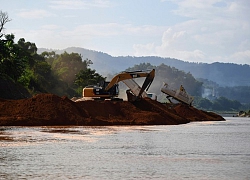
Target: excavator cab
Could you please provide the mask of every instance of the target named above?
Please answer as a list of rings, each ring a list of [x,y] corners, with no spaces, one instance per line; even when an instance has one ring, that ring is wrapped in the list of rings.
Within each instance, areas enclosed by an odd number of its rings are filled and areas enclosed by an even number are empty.
[[[108,85],[111,82],[101,81],[97,86],[95,85],[85,86],[87,87],[83,88],[83,97],[87,97],[99,99],[103,99],[117,97],[119,95],[119,91],[118,84],[114,84],[109,90],[105,90],[105,89]]]
[[[105,89],[109,84],[111,82],[103,81],[101,82],[100,83],[100,87],[101,88],[97,89],[98,88],[94,89],[94,93],[97,94],[99,94],[106,95],[104,94],[108,95],[113,96],[115,97],[119,95],[119,87],[118,89],[119,85],[118,84],[114,84],[109,90],[105,90]]]

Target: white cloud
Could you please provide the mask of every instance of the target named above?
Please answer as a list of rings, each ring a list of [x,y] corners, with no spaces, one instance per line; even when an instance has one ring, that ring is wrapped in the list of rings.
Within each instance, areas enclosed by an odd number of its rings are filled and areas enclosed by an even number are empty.
[[[247,64],[246,63],[250,64],[250,48],[249,50],[238,52],[237,52],[233,54],[228,58],[230,61],[231,62],[235,62],[243,64]]]
[[[66,31],[63,31],[62,34],[73,37],[75,36],[88,37],[102,37],[113,36],[117,36],[118,34],[122,34],[124,31],[125,27],[126,26],[113,23],[110,23],[106,24],[90,24],[82,25],[78,26],[73,29],[70,29]]]
[[[162,24],[148,21],[146,26],[141,21],[140,24],[131,18],[136,18],[131,10],[130,16],[126,15],[127,11],[122,9],[119,15],[128,21],[115,18],[109,14],[103,18],[95,17],[95,13],[87,18],[85,9],[95,10],[99,8],[103,8],[114,7],[112,13],[117,12],[118,8],[122,8],[124,3],[108,0],[52,0],[47,2],[46,6],[54,9],[41,10],[43,9],[21,10],[17,17],[21,18],[22,25],[25,30],[18,30],[20,24],[12,29],[6,29],[13,33],[18,32],[18,37],[24,37],[28,41],[37,43],[37,47],[60,48],[65,48],[71,46],[79,46],[109,53],[112,52],[115,56],[124,55],[132,55],[139,56],[152,55],[156,56],[178,58],[186,61],[207,62],[223,61],[224,62],[232,62],[236,61],[242,63],[249,61],[250,41],[250,0],[211,0],[207,1],[201,0],[161,0],[163,5],[169,6],[167,1],[177,5],[173,12],[173,16],[164,17],[164,14],[158,13],[157,19],[162,19]],[[109,9],[102,9],[102,12],[109,13]],[[39,19],[39,21],[30,21],[30,19]],[[171,18],[171,23],[169,23],[167,18]],[[115,2],[120,6],[114,6]],[[65,10],[73,10],[66,13]],[[157,11],[153,6],[152,10]],[[71,18],[64,19],[66,16]],[[166,26],[165,22],[169,25]]]
[[[169,28],[163,33],[161,45],[158,46],[153,43],[145,44],[146,45],[139,44],[135,44],[133,47],[135,51],[135,56],[149,55],[153,56],[172,57],[184,60],[200,61],[205,58],[205,53],[198,49],[193,50],[189,51],[185,50],[186,44],[188,41],[186,37],[187,36],[186,31],[180,31],[176,32],[171,28]]]
[[[22,10],[18,15],[23,18],[32,19],[39,19],[47,17],[55,16],[55,15],[45,10],[42,10],[38,9],[36,10]]]
[[[60,28],[58,25],[50,24],[46,25],[44,25],[40,28],[44,29],[51,30],[56,30]]]
[[[246,62],[250,64],[249,54],[250,48],[250,22],[248,18],[250,15],[250,1],[238,1],[232,2],[217,0],[206,1],[200,0],[170,0],[178,5],[178,7],[174,12],[179,15],[191,18],[183,22],[174,25],[165,30],[162,34],[161,43],[155,41],[150,43],[155,45],[148,48],[148,43],[144,45],[142,44],[137,44],[133,46],[135,52],[134,54],[138,56],[145,54],[157,55],[164,57],[171,57],[189,61],[204,62],[213,62],[218,61],[229,62],[236,58],[237,58],[237,62]],[[215,4],[217,3],[224,3],[222,4]]]
[[[185,39],[186,31],[173,31],[173,29],[172,28],[168,28],[163,34],[162,39],[162,43],[161,47],[164,48],[170,48],[170,47],[175,45],[179,45],[183,44],[183,40]]]
[[[42,25],[39,29],[35,30],[28,30],[28,31],[13,29],[11,31],[18,35],[17,39],[21,37],[25,37],[28,41],[36,43],[38,47],[43,47],[60,49],[66,48],[72,46],[77,46],[89,48],[95,49],[99,45],[90,45],[94,42],[101,42],[98,44],[105,44],[109,43],[108,47],[116,46],[113,43],[117,44],[117,39],[124,39],[124,37],[130,39],[139,38],[137,39],[149,37],[153,34],[155,36],[160,35],[164,27],[150,26],[134,26],[130,24],[107,23],[105,24],[89,24],[81,25],[74,27],[65,27],[60,25],[50,24]],[[105,42],[108,38],[109,42]],[[123,41],[118,43],[123,44]],[[54,43],[48,43],[52,41]],[[61,43],[65,41],[67,43]],[[120,54],[114,54],[117,55],[122,55]]]
[[[146,36],[150,36],[153,34],[158,34],[162,31],[163,27],[161,28],[154,26],[134,26],[130,24],[107,23],[106,23],[104,24],[88,24],[76,26],[75,28],[64,31],[62,33],[68,36],[79,36],[98,37],[98,38],[105,37],[111,37],[115,38],[117,36],[141,36],[145,37]]]
[[[135,54],[133,55],[137,56],[141,56],[143,51],[145,57],[146,56],[154,56],[155,54],[155,47],[154,43],[150,43],[148,44],[144,44],[146,45],[140,44],[134,44],[133,47],[134,51],[135,49]]]
[[[54,0],[52,1],[51,2],[50,7],[54,9],[87,9],[92,7],[105,8],[110,7],[111,5],[111,3],[107,0]]]

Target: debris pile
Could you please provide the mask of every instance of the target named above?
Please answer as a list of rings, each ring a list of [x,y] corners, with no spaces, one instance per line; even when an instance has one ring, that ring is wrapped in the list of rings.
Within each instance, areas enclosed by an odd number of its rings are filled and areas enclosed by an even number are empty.
[[[186,123],[193,121],[217,121],[224,120],[224,118],[216,114],[202,111],[186,105],[181,105],[181,104],[171,108],[165,104],[147,98],[137,102],[119,101],[84,101],[74,102],[66,97],[61,97],[51,94],[40,94],[28,99],[12,100],[0,99],[0,125],[5,126],[9,125],[12,126],[41,126],[64,125],[87,125],[91,126],[112,125],[174,125]]]

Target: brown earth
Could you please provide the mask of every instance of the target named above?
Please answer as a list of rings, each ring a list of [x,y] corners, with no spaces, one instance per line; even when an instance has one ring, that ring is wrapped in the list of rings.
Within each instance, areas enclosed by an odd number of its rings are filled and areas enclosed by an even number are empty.
[[[0,126],[40,126],[63,125],[91,125],[95,126],[104,125],[174,125],[186,123],[193,121],[219,121],[224,120],[224,118],[216,114],[199,110],[193,107],[180,104],[173,106],[171,106],[157,102],[147,98],[133,103],[125,101],[86,101],[74,102],[65,97],[61,97],[51,94],[40,94],[28,99],[12,100],[0,99]]]

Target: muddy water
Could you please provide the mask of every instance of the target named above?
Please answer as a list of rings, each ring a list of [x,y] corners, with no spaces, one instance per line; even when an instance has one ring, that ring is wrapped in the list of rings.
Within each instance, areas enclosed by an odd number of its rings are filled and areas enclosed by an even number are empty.
[[[250,179],[250,118],[227,118],[226,122],[199,122],[182,125],[172,126],[137,126],[83,127],[0,127],[0,179],[226,179]]]

